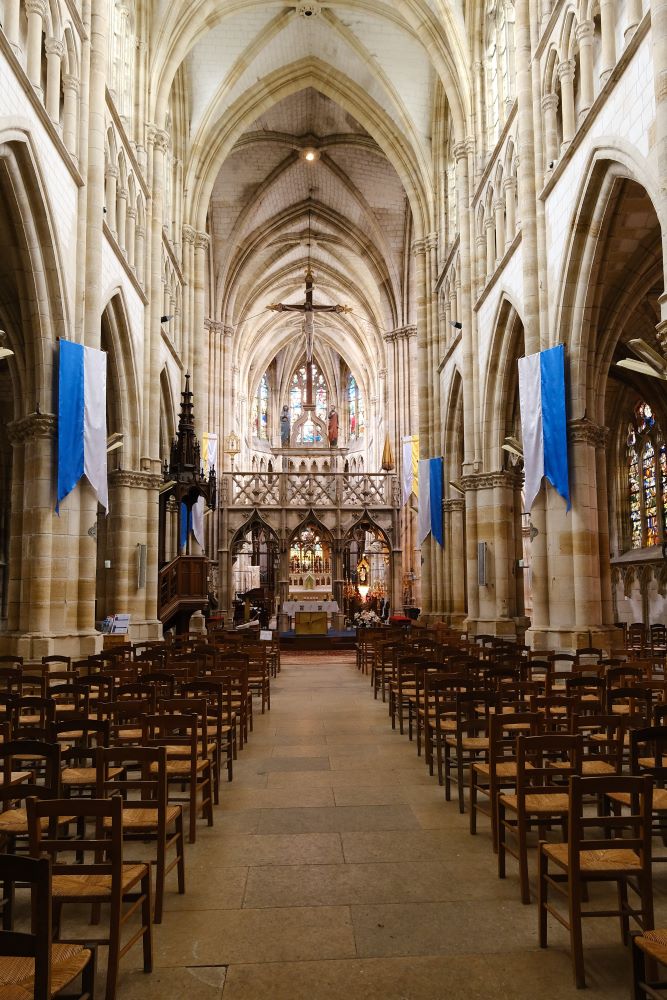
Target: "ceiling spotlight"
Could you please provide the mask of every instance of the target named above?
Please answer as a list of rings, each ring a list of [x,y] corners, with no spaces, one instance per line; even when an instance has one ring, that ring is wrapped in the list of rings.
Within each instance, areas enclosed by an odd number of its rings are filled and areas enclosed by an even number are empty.
[[[301,152],[301,157],[309,163],[313,163],[320,159],[320,151],[312,147],[305,147]]]
[[[161,323],[165,323],[173,319],[175,317],[172,315],[163,315],[159,318]]]
[[[459,321],[450,321],[450,325],[455,329],[457,330],[461,330],[463,328],[463,324]]]

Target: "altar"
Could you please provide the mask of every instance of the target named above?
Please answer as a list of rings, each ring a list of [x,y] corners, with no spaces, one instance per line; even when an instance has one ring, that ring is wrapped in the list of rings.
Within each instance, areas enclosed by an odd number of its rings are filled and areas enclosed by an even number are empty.
[[[332,616],[339,612],[338,602],[334,600],[323,600],[309,599],[304,601],[288,600],[283,602],[279,619],[279,628],[283,631],[294,628],[298,634],[325,634],[332,625]]]

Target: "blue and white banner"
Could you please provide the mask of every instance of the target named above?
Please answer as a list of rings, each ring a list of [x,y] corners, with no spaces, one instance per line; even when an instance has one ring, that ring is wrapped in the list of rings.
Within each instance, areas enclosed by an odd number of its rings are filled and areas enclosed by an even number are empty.
[[[532,504],[540,489],[544,475],[563,498],[570,510],[565,391],[565,356],[563,344],[519,359],[519,390],[524,456],[525,490],[525,513],[531,512]]]
[[[418,463],[419,504],[418,521],[418,544],[422,544],[431,530],[430,480],[430,459],[420,459]]]
[[[442,457],[427,459],[420,459],[418,467],[419,492],[418,540],[421,545],[431,532],[434,539],[442,546],[444,542],[442,509],[443,495],[443,473],[444,461]]]
[[[57,512],[62,501],[85,474],[96,493],[99,502],[108,512],[106,396],[106,353],[83,345],[61,339],[59,343],[58,420],[58,455]]]
[[[443,522],[443,482],[444,458],[431,458],[429,464],[430,478],[430,498],[431,532],[437,543],[442,547],[444,543]]]

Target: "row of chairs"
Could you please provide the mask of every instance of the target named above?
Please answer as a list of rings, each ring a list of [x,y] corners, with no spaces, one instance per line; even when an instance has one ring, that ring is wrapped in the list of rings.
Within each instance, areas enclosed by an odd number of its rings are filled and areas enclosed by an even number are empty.
[[[37,997],[53,995],[36,991],[68,986],[83,972],[81,996],[92,996],[96,948],[103,944],[109,950],[105,1000],[115,998],[120,959],[132,945],[142,942],[145,972],[152,970],[152,925],[163,920],[166,879],[175,869],[179,894],[185,892],[185,809],[189,811],[189,842],[195,842],[198,815],[212,826],[222,767],[231,781],[234,760],[252,731],[253,699],[261,701],[263,712],[270,709],[270,665],[251,676],[248,656],[226,648],[200,654],[200,649],[142,649],[86,664],[61,664],[67,677],[49,678],[35,695],[30,678],[53,674],[50,664],[41,673],[32,666],[5,662],[0,670],[4,690],[0,693],[0,846],[0,873],[3,931],[0,935],[0,987],[31,984]],[[33,883],[33,903],[44,912],[45,892],[49,901],[49,935],[26,935],[13,953],[15,912],[14,884]],[[61,916],[64,905],[74,903],[90,905],[92,924],[99,922],[102,903],[110,906],[109,930],[94,941],[66,942]],[[40,955],[29,978],[22,958]],[[147,859],[143,843],[153,844],[154,861]],[[129,920],[134,925],[123,943],[120,934]],[[47,969],[44,960],[47,937],[52,957]],[[134,845],[129,861],[123,852],[127,841]],[[18,871],[13,862],[29,862]]]
[[[667,825],[663,826],[667,773],[667,727],[662,725],[667,711],[664,680],[647,680],[644,668],[630,662],[602,663],[603,655],[578,653],[569,660],[525,655],[480,656],[467,641],[459,643],[451,636],[446,654],[435,662],[423,654],[429,643],[406,641],[406,636],[375,639],[371,664],[382,664],[391,721],[403,732],[407,714],[408,735],[422,751],[432,774],[436,769],[449,801],[452,787],[457,785],[459,809],[465,812],[467,787],[471,833],[476,833],[479,815],[489,816],[499,877],[505,877],[508,854],[518,860],[521,899],[528,904],[531,900],[528,861],[529,833],[538,831],[538,941],[545,947],[549,916],[561,921],[570,931],[575,982],[585,986],[582,922],[592,912],[584,907],[591,882],[612,881],[618,888],[618,905],[592,911],[595,915],[619,915],[623,940],[628,941],[631,918],[647,929],[653,928],[652,860],[653,836],[667,836]],[[568,900],[565,910],[555,906],[554,892]],[[381,645],[387,641],[394,646],[391,657]],[[553,841],[552,830],[561,830],[561,841]]]

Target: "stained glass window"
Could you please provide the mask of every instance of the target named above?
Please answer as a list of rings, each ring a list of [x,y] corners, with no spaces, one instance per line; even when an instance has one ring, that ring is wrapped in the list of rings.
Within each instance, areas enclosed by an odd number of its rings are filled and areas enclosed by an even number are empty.
[[[633,447],[629,449],[628,457],[629,463],[629,492],[632,548],[641,548],[642,544],[642,528],[641,505],[641,497],[639,479],[639,462],[636,449]]]
[[[352,440],[362,437],[365,432],[365,415],[362,396],[357,383],[353,375],[350,375],[348,379],[348,415],[349,437]]]
[[[626,441],[628,469],[628,489],[631,548],[654,547],[662,542],[667,521],[667,449],[649,404],[642,401],[634,407],[633,420],[629,423]]]
[[[302,413],[306,398],[307,372],[305,362],[294,373],[290,384],[289,397],[290,418],[292,427]],[[321,420],[326,421],[328,412],[328,390],[325,378],[314,361],[312,367],[313,389],[313,401],[315,405],[315,414]],[[312,444],[320,442],[322,438],[321,430],[310,418],[304,424],[300,430],[297,443]]]
[[[650,546],[658,544],[659,527],[658,522],[656,473],[655,450],[650,439],[645,445],[642,457],[642,477],[644,500],[644,509],[646,524],[646,545]]]
[[[268,439],[268,414],[269,388],[267,375],[265,374],[260,381],[257,392],[254,398],[251,417],[251,422],[254,436],[264,440]]]

